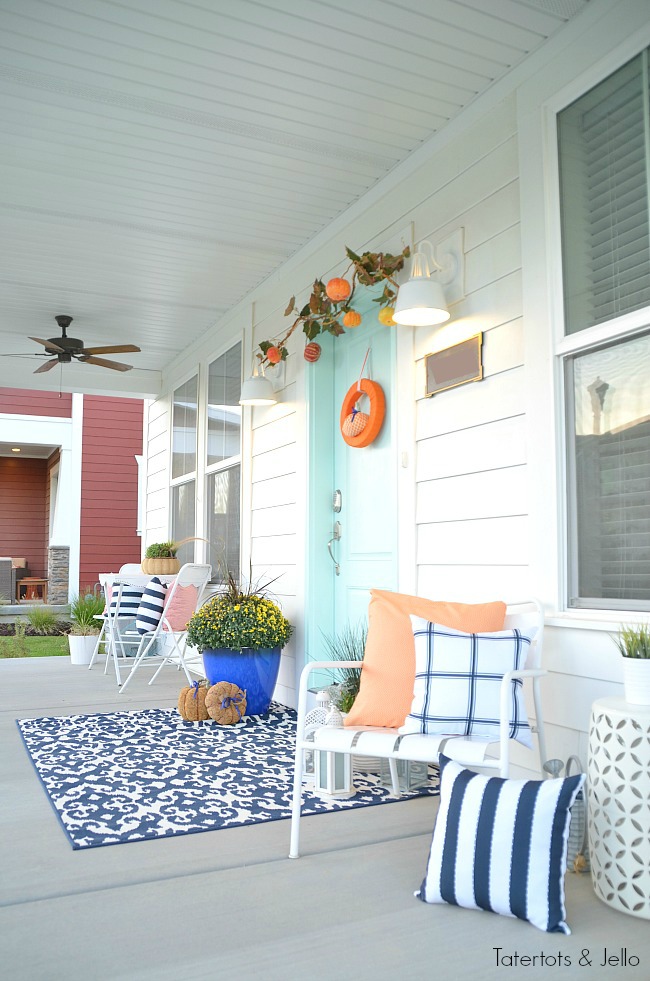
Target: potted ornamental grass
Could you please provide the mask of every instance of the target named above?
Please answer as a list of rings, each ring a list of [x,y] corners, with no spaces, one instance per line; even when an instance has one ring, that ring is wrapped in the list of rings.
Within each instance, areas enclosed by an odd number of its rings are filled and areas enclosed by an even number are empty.
[[[292,626],[282,612],[279,605],[266,594],[271,582],[261,586],[251,581],[245,584],[227,572],[224,578],[223,589],[192,615],[188,624],[187,643],[202,653],[205,674],[211,686],[223,681],[236,685],[247,693],[247,714],[261,714],[268,711],[278,675],[282,648],[286,645],[293,631]]]
[[[614,640],[622,656],[625,700],[632,704],[650,705],[650,625],[642,624],[633,626],[622,626]]]
[[[87,587],[85,591],[76,596],[70,604],[70,627],[68,631],[68,640],[72,664],[90,664],[101,628],[101,621],[97,619],[104,611],[104,597],[95,593],[91,587]]]

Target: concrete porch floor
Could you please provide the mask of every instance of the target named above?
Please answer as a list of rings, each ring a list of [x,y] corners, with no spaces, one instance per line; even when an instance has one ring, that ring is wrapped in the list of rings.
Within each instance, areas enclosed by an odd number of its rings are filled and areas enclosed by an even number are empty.
[[[416,981],[515,978],[546,979],[555,972],[546,964],[507,971],[495,953],[571,958],[554,971],[562,978],[611,979],[614,968],[601,966],[604,948],[619,957],[621,948],[640,959],[640,967],[624,972],[638,978],[650,978],[650,932],[647,922],[611,910],[594,896],[589,876],[567,875],[567,911],[572,937],[544,934],[526,923],[476,911],[422,904],[412,896],[423,875],[437,801],[424,799],[303,819],[301,860],[288,860],[289,821],[73,852],[27,756],[14,721],[19,718],[174,706],[182,682],[176,671],[166,670],[150,688],[144,671],[120,697],[112,675],[58,658],[0,660],[0,723],[2,734],[0,825],[0,963],[6,977],[19,976],[29,981],[116,979],[121,981],[236,978],[245,981],[301,981],[321,977],[341,981],[379,981],[405,977]],[[580,956],[589,949],[592,967],[579,966]]]

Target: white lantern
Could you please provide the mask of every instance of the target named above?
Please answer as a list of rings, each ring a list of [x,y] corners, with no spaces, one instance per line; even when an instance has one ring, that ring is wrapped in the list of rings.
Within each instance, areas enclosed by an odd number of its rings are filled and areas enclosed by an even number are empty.
[[[320,727],[325,725],[333,707],[328,692],[324,690],[316,693],[316,707],[307,712],[305,719],[305,727],[304,731],[306,740],[313,740],[314,732]],[[303,780],[308,783],[313,782],[314,776],[314,753],[310,750],[304,750]]]
[[[348,798],[354,795],[356,791],[352,785],[351,770],[351,755],[314,749],[314,791],[319,794],[334,798]]]

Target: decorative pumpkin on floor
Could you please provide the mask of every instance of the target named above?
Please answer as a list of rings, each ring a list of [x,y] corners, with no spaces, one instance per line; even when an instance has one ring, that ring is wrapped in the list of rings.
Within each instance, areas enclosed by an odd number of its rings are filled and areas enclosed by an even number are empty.
[[[209,688],[205,698],[206,708],[211,718],[220,725],[231,725],[236,724],[244,717],[246,710],[246,692],[241,690],[237,685],[222,680]]]
[[[206,698],[209,686],[206,678],[199,681],[195,681],[191,686],[187,686],[182,689],[179,696],[178,705],[178,709],[179,713],[184,720],[193,722],[200,721],[204,721],[210,718],[206,704]]]

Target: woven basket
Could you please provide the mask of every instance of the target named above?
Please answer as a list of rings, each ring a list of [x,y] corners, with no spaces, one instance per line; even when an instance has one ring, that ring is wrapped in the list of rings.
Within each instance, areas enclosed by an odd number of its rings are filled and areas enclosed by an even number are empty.
[[[583,787],[578,794],[571,809],[571,814],[568,840],[567,845],[567,871],[576,872],[587,871],[590,867],[587,832],[587,808],[585,788]],[[566,776],[571,775],[571,771],[574,766],[576,773],[583,773],[584,769],[580,760],[577,756],[573,755],[568,758],[566,766]]]

